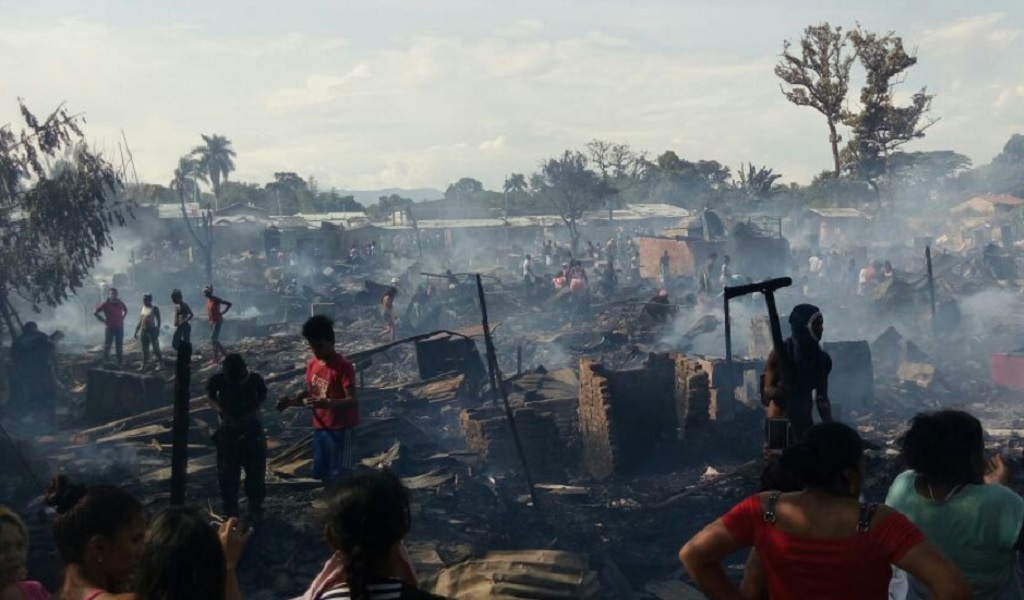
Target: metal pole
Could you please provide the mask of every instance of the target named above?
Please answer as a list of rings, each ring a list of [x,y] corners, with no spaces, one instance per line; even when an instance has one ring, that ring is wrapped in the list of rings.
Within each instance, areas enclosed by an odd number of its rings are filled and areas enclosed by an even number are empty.
[[[522,375],[522,347],[520,344],[517,348],[517,375]]]
[[[929,292],[930,296],[931,314],[934,320],[936,313],[935,289],[934,284],[933,269],[930,246],[926,246],[926,259],[928,280]]]
[[[170,500],[172,505],[183,505],[185,501],[188,456],[187,451],[189,432],[189,412],[192,346],[190,342],[183,341],[178,345],[175,378],[172,435],[171,480],[171,496]]]
[[[486,351],[488,358],[488,365],[490,374],[499,390],[518,455],[523,468],[528,487],[532,505],[535,510],[539,510],[539,505],[535,492],[533,480],[517,428],[513,411],[509,402],[507,393],[501,384],[500,377],[497,373],[498,368],[495,348],[488,324],[485,299],[481,277],[477,273],[476,278],[481,308]]]
[[[476,278],[482,318],[482,326],[485,337],[487,352],[489,359],[492,348],[488,318],[481,276],[477,273]],[[491,398],[496,401],[498,396],[498,386],[494,362],[488,359],[488,372],[489,382],[491,389]]]

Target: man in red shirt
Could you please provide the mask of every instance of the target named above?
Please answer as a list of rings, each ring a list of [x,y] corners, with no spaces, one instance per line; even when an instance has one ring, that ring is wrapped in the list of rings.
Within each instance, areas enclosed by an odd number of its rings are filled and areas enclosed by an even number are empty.
[[[109,288],[108,299],[97,306],[93,315],[101,322],[105,324],[104,356],[104,362],[109,362],[111,345],[115,344],[117,362],[120,366],[123,362],[123,349],[124,321],[128,311],[127,306],[118,297],[118,292],[116,288]]]
[[[307,365],[306,379],[307,390],[295,398],[283,397],[277,402],[277,410],[282,411],[290,407],[303,407],[312,409],[314,430],[313,467],[314,476],[326,484],[340,481],[352,473],[354,462],[353,433],[360,420],[355,384],[356,379],[354,365],[334,349],[335,339],[333,320],[318,314],[307,320],[302,329],[302,333],[314,355]]]
[[[209,323],[212,329],[211,338],[211,344],[213,353],[211,364],[218,363],[222,357],[226,356],[226,350],[219,341],[219,337],[223,322],[223,315],[227,313],[231,308],[233,304],[218,297],[213,294],[213,285],[208,285],[203,288],[203,293],[206,298],[206,303]]]

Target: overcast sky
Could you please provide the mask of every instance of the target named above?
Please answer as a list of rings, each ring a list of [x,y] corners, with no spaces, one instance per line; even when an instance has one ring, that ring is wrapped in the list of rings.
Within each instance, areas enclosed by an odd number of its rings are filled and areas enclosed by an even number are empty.
[[[266,183],[275,171],[292,171],[338,188],[443,187],[461,176],[472,176],[497,189],[508,172],[533,172],[540,159],[597,138],[627,142],[654,155],[670,148],[686,159],[716,159],[734,168],[744,161],[769,165],[789,179],[804,182],[831,165],[826,126],[820,114],[785,102],[772,71],[784,39],[796,39],[806,25],[822,21],[898,32],[920,58],[905,86],[908,93],[923,85],[936,94],[932,112],[942,120],[912,149],[954,149],[987,163],[1013,132],[1024,132],[1024,3],[1019,1],[799,0],[774,1],[742,0],[512,0],[230,1],[0,0],[1,124],[17,123],[17,97],[41,114],[63,101],[88,117],[87,136],[101,147],[114,148],[124,130],[141,180],[167,184],[179,157],[198,143],[200,132],[229,136],[238,154],[236,179]]]

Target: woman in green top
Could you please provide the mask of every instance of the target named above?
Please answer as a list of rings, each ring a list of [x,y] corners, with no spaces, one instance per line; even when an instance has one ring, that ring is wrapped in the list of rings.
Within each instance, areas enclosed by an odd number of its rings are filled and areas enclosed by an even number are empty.
[[[902,513],[922,531],[960,570],[971,585],[977,600],[1024,600],[1016,570],[1016,552],[1024,546],[1024,499],[1004,485],[1010,481],[1009,472],[998,456],[989,461],[985,454],[981,421],[965,412],[948,410],[932,413],[920,414],[912,420],[910,429],[899,441],[905,461],[910,469],[897,477],[888,493],[886,504]],[[928,598],[922,587],[911,578],[910,590],[912,598]]]

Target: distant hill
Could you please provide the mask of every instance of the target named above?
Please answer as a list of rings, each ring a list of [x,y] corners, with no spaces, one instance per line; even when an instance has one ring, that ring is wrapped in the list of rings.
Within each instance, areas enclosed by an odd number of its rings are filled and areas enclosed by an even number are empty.
[[[338,193],[343,196],[352,195],[356,201],[368,206],[377,203],[378,198],[382,196],[389,196],[393,194],[412,199],[415,202],[427,200],[436,200],[444,197],[444,192],[431,188],[411,189],[389,188],[390,189],[372,190],[338,190]]]

